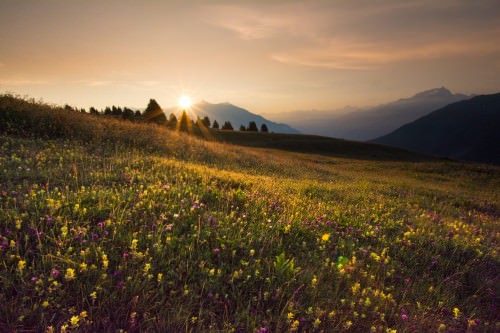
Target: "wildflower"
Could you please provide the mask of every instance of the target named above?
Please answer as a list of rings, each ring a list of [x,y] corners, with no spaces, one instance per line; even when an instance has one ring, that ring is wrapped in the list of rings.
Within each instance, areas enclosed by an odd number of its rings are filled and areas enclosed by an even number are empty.
[[[219,248],[215,248],[214,247],[213,252],[217,254],[218,252],[219,254],[220,250]]]
[[[68,281],[75,279],[75,270],[71,268],[69,268],[66,270],[65,279]]]
[[[252,248],[249,253],[251,255],[249,256],[254,256],[255,252],[254,248],[253,250]]]
[[[85,263],[81,263],[80,266],[80,271],[83,272],[87,270],[87,264]]]
[[[294,318],[294,314],[291,312],[290,311],[287,315],[287,317],[288,321],[292,321]]]
[[[134,251],[137,249],[137,245],[138,241],[137,239],[133,239],[131,245],[131,250]]]
[[[79,316],[72,316],[70,320],[70,323],[72,327],[77,327],[80,319]]]
[[[320,326],[321,322],[322,321],[318,318],[317,317],[313,324],[314,328],[318,328]]]
[[[86,318],[87,316],[87,311],[82,311],[79,316],[82,318]]]
[[[330,238],[330,234],[328,233],[323,234],[321,237],[321,239],[323,242],[327,242]]]
[[[90,297],[94,300],[98,299],[97,298],[97,296],[96,291],[93,291],[90,295]]]
[[[102,263],[103,265],[103,269],[107,269],[109,264],[109,262],[106,254],[104,252],[101,256]]]
[[[311,285],[314,289],[317,285],[318,281],[316,276],[314,275],[312,281],[311,280]]]
[[[355,294],[359,291],[360,287],[360,285],[357,281],[351,288],[353,294]]]
[[[346,321],[344,325],[346,329],[349,329],[352,325],[352,321],[348,320],[350,321]]]
[[[157,282],[160,283],[161,283],[161,282],[163,278],[163,274],[162,273],[158,273],[157,278]]]
[[[403,313],[401,316],[401,317],[403,321],[406,320],[407,320],[408,316],[407,315]]]
[[[442,323],[442,325],[441,323],[438,329],[438,332],[444,332],[446,329],[446,325]]]
[[[295,320],[291,325],[290,330],[293,331],[297,331],[300,324],[301,323],[297,320]]]
[[[144,270],[144,274],[147,274],[149,271],[151,267],[151,264],[150,263],[146,263],[143,272]]]
[[[49,303],[46,299],[43,303],[42,301],[42,308],[47,308],[49,305]]]
[[[459,319],[458,318],[460,315],[460,311],[459,309],[455,307],[453,310],[453,316],[455,319]]]
[[[18,263],[18,267],[19,271],[21,271],[22,272],[26,266],[26,261],[22,260],[21,259]]]

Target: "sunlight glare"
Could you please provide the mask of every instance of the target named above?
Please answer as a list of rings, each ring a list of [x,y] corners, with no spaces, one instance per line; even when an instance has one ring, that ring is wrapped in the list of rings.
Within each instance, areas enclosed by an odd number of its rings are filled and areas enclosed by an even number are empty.
[[[186,110],[184,109],[189,109],[192,104],[191,100],[188,96],[184,95],[183,96],[182,95],[178,101],[178,105],[181,109]]]

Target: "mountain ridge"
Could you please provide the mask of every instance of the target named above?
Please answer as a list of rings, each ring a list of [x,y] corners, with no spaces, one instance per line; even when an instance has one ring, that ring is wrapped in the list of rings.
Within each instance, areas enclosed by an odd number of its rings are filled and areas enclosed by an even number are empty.
[[[321,117],[313,117],[309,120],[303,118],[296,121],[291,117],[287,122],[289,125],[294,127],[304,133],[321,135],[359,141],[367,141],[389,133],[403,125],[446,105],[457,101],[466,99],[471,97],[464,94],[458,93],[453,93],[445,87],[438,87],[419,92],[409,97],[371,107],[355,108],[349,107],[347,112],[337,115],[332,112],[325,112]]]
[[[447,105],[403,126],[388,134],[375,139],[370,142],[393,146],[428,154],[459,159],[500,164],[500,149],[498,145],[500,141],[500,132],[497,127],[500,122],[500,93],[487,95],[480,95],[472,98]]]

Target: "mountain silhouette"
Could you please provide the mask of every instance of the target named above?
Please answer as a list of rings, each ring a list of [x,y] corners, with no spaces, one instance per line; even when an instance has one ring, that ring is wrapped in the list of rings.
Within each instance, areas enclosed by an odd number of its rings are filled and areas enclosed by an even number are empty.
[[[459,159],[500,164],[500,93],[494,94],[477,96],[467,100],[450,104],[399,128],[391,133],[373,140],[372,142],[399,147],[419,152]]]
[[[409,98],[404,98],[385,104],[373,107],[363,108],[355,108],[351,107],[329,112],[311,112],[303,111],[300,118],[294,116],[294,114],[288,114],[289,118],[286,122],[304,133],[314,134],[361,141],[370,140],[389,133],[403,125],[419,118],[435,110],[451,103],[466,99],[471,97],[463,94],[454,94],[444,87],[442,87],[420,92]],[[304,114],[310,114],[309,119],[304,119]],[[280,116],[275,119],[284,120]],[[298,117],[299,112],[295,113]]]

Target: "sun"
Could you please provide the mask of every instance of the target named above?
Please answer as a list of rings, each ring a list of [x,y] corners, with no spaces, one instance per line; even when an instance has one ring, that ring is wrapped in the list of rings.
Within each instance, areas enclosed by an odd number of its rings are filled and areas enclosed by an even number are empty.
[[[192,102],[190,98],[188,96],[184,95],[180,97],[178,101],[178,105],[181,109],[186,110],[184,109],[189,109],[192,104]]]

